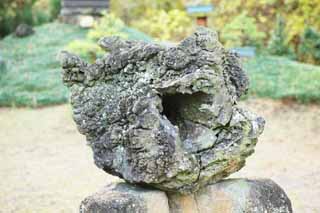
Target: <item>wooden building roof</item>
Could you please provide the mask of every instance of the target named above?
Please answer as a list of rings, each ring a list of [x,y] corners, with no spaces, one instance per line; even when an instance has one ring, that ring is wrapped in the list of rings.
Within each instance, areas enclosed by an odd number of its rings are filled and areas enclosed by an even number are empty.
[[[109,0],[62,0],[61,5],[62,6],[61,13],[62,16],[72,15],[87,14],[99,14],[101,11],[106,10],[108,9],[109,5]]]

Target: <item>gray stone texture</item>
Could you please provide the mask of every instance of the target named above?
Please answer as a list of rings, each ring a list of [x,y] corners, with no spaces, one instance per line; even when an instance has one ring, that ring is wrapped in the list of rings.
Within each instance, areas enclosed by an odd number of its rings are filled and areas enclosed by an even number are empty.
[[[108,37],[100,39],[99,44],[108,53],[93,64],[88,64],[75,55],[63,51],[60,58],[63,69],[63,81],[71,90],[71,103],[73,110],[73,117],[80,132],[86,136],[88,144],[93,150],[95,163],[98,167],[131,183],[151,186],[162,190],[183,193],[191,193],[203,186],[218,181],[243,167],[247,156],[253,153],[258,136],[263,132],[264,119],[238,106],[236,101],[248,90],[248,79],[237,56],[225,49],[219,42],[216,32],[200,27],[196,32],[173,47],[139,41],[123,40],[117,37]]]
[[[32,26],[25,24],[19,24],[16,29],[15,32],[15,36],[18,37],[26,37],[33,34],[34,32],[33,28],[32,27]]]
[[[105,187],[99,192],[98,192],[93,195],[86,198],[81,202],[80,207],[80,213],[169,213],[169,209],[167,197],[165,193],[161,191],[157,190],[148,189],[124,183],[112,183]]]
[[[108,185],[104,189],[97,193],[84,199],[80,206],[80,213],[292,213],[291,202],[283,190],[275,183],[271,180],[267,179],[252,180],[246,179],[228,179],[202,188],[193,194],[185,195],[168,193],[168,197],[164,192],[157,190],[144,188],[125,183],[116,183]]]
[[[190,195],[168,194],[169,204],[171,209],[170,213],[190,213],[194,212],[199,213],[292,213],[292,209],[291,202],[282,188],[270,179],[259,179],[255,180],[245,179],[227,179],[211,185],[209,185]]]

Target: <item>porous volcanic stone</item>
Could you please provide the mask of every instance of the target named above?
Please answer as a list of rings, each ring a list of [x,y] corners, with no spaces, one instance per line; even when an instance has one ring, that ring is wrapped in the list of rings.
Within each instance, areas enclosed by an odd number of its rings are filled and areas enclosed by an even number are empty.
[[[102,38],[99,43],[108,53],[93,64],[88,64],[75,55],[67,52],[61,52],[61,62],[63,69],[63,81],[69,88],[71,92],[71,102],[73,109],[73,117],[80,132],[86,136],[88,144],[93,150],[95,163],[98,167],[111,174],[124,179],[128,182],[152,186],[167,191],[178,191],[182,193],[188,193],[196,191],[199,187],[219,180],[238,170],[244,166],[246,157],[253,153],[258,136],[263,132],[264,120],[248,111],[237,106],[237,99],[248,90],[248,79],[240,64],[238,57],[224,48],[219,42],[216,33],[205,28],[200,29],[175,47],[169,47],[158,44],[139,41],[122,40],[118,37],[110,37]]]
[[[170,213],[190,213],[194,212],[201,213],[292,213],[292,209],[291,202],[282,188],[270,179],[259,179],[255,180],[243,179],[227,179],[211,185],[206,186],[195,193],[190,195],[168,194]]]

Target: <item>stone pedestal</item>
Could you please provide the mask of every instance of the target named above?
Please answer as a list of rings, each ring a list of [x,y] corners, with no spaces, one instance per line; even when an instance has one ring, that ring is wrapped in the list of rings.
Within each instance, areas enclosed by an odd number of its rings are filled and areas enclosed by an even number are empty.
[[[168,195],[171,212],[169,213],[190,213],[194,212],[203,213],[291,213],[292,211],[291,202],[281,187],[271,180],[267,179],[249,180],[251,179],[227,179],[203,188],[191,195],[185,196],[174,194]]]
[[[227,179],[201,189],[195,193],[190,195],[168,194],[159,190],[142,188],[143,187],[135,186],[125,183],[115,183],[107,186],[97,193],[84,199],[81,204],[80,209],[80,213],[196,213],[286,213],[292,213],[291,202],[281,187],[271,180],[267,179],[252,180],[246,179]]]
[[[148,189],[140,187],[125,183],[113,183],[108,185],[98,192],[86,198],[81,202],[80,209],[80,213],[169,213],[168,199],[165,193],[161,191],[152,189]]]

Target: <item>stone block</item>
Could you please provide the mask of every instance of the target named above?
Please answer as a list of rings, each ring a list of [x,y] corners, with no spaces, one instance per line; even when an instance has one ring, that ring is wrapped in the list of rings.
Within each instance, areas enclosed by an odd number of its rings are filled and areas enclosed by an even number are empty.
[[[108,185],[98,192],[86,198],[81,202],[80,209],[80,213],[169,213],[169,209],[167,197],[165,193],[161,191],[152,189],[148,189],[132,185],[125,183],[113,183]]]
[[[227,179],[211,185],[206,186],[195,193],[187,195],[167,193],[154,189],[146,188],[125,183],[114,183],[107,186],[97,193],[84,199],[80,206],[80,213],[292,213],[292,207],[289,199],[281,187],[271,180],[267,179],[249,180],[251,179]]]
[[[259,179],[255,180],[243,179],[227,179],[201,189],[195,193],[190,195],[168,194],[170,213],[191,213],[195,212],[200,213],[292,213],[292,209],[291,202],[282,188],[273,181],[269,179]]]

